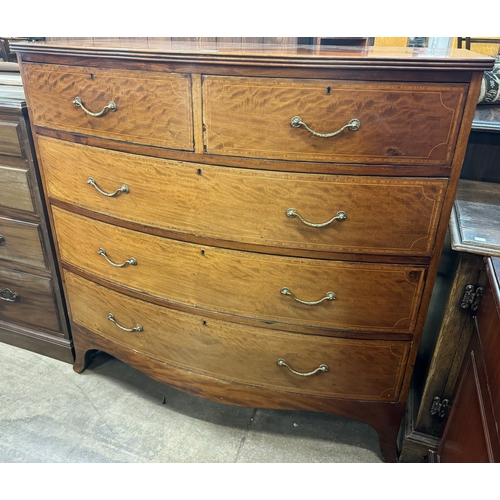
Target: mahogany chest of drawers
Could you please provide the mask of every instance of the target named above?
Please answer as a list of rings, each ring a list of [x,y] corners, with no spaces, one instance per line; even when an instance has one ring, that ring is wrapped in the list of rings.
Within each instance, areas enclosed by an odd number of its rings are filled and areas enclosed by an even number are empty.
[[[396,440],[481,81],[482,71],[492,66],[491,59],[462,50],[444,54],[420,50],[378,51],[372,48],[296,48],[169,45],[151,39],[121,45],[105,40],[20,44],[12,48],[19,53],[50,215],[68,302],[76,356],[75,371],[84,370],[91,350],[104,350],[153,377],[181,389],[225,403],[269,408],[302,409],[336,413],[366,421],[378,431],[385,460],[396,460]]]
[[[0,341],[30,350],[71,363],[74,361],[70,336],[48,224],[33,152],[33,144],[24,94],[19,78],[19,85],[0,85],[0,317]],[[15,82],[15,73],[9,73],[8,82]]]

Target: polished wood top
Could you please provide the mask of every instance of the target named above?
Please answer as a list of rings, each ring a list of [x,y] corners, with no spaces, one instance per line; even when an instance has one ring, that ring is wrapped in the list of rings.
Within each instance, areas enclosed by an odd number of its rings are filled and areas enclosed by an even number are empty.
[[[263,43],[251,43],[237,44],[214,42],[173,41],[162,38],[71,38],[71,39],[36,42],[22,42],[12,43],[10,47],[13,52],[53,54],[102,57],[114,57],[122,59],[142,59],[160,61],[175,61],[229,64],[250,64],[263,63],[281,66],[358,67],[365,66],[387,68],[434,68],[452,70],[490,70],[493,66],[493,58],[462,49],[437,49],[406,47],[390,47],[366,46],[360,47],[301,45],[279,45]]]

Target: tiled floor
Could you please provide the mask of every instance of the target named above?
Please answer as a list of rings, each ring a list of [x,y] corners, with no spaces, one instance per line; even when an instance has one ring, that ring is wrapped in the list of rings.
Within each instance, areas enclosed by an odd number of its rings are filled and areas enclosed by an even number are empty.
[[[104,353],[100,353],[82,374],[74,373],[71,365],[0,343],[0,463],[38,463],[42,462],[97,463],[111,462],[144,463],[292,463],[324,463],[335,462],[358,463],[381,462],[377,433],[368,425],[338,416],[300,411],[278,411],[228,406],[186,394],[155,381]]]

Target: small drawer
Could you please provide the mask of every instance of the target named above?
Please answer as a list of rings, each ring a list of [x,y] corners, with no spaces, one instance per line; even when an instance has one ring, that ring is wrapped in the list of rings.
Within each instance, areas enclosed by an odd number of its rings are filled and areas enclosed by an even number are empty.
[[[384,83],[351,81],[306,80],[206,76],[203,80],[204,124],[206,128],[205,143],[207,152],[211,154],[288,160],[319,161],[350,163],[379,164],[451,165],[452,158],[468,86],[464,84]]]
[[[58,319],[52,286],[52,280],[26,273],[6,270],[0,268],[0,319],[18,325],[24,325],[56,332],[61,331]]]
[[[228,381],[300,394],[349,399],[360,399],[378,401],[396,401],[399,394],[410,344],[406,342],[355,340],[286,333],[210,319],[173,310],[128,297],[95,284],[65,271],[65,284],[73,321],[99,335],[141,354],[189,371]],[[299,372],[319,371],[309,376],[296,375],[282,362],[278,364],[280,358],[292,369]]]
[[[21,126],[16,116],[15,121],[8,119],[3,116],[0,116],[0,156],[3,155],[21,158],[25,157],[24,151],[20,141],[20,133],[19,129]]]
[[[191,85],[190,75],[134,71],[104,70],[99,68],[30,64],[23,65],[25,85],[28,90],[29,102],[35,104],[32,108],[32,120],[34,125],[121,141],[166,148],[193,151],[193,136]],[[101,116],[88,115],[85,109],[93,113]],[[74,104],[78,98],[81,105]]]
[[[39,144],[49,197],[120,219],[182,233],[250,244],[312,251],[404,255],[431,255],[447,183],[447,179],[323,175],[262,171],[212,166],[157,159],[73,144],[39,136]],[[104,195],[86,181],[93,178],[98,186],[109,192],[126,185],[129,192],[110,197]],[[310,227],[318,222],[321,227]]]
[[[88,273],[136,291],[193,307],[271,322],[331,329],[401,333],[413,333],[424,282],[425,268],[417,266],[360,263],[285,257],[230,250],[182,242],[125,229],[68,212],[52,206],[61,260]],[[314,306],[300,302],[320,302]]]
[[[31,196],[30,187],[27,170],[22,168],[14,168],[0,165],[0,186],[2,186],[2,193],[0,197],[0,206],[30,212],[34,212],[34,208],[33,201]]]
[[[47,268],[41,241],[40,225],[38,224],[10,219],[0,217],[0,259],[6,260],[45,270]]]

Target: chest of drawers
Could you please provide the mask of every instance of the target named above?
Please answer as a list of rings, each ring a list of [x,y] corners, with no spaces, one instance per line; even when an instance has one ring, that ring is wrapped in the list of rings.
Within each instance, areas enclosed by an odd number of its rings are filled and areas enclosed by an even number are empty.
[[[75,371],[83,371],[93,350],[103,350],[158,379],[183,390],[229,404],[329,412],[363,420],[377,429],[385,460],[397,460],[396,439],[458,178],[483,70],[492,66],[489,59],[464,51],[445,53],[360,49],[247,47],[241,48],[180,45],[175,48],[151,39],[118,46],[111,40],[19,44],[13,47],[20,55],[45,189],[69,306],[76,356]]]
[[[74,361],[67,319],[46,215],[33,150],[31,133],[26,104],[19,76],[17,85],[0,85],[0,317],[0,341],[24,348],[71,363]],[[16,73],[9,73],[9,83],[16,83]]]

